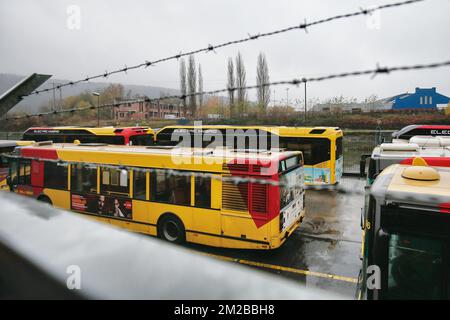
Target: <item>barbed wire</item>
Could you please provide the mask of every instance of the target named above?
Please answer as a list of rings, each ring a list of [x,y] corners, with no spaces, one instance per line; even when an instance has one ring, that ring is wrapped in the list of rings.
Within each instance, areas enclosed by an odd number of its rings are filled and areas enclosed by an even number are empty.
[[[257,178],[252,175],[244,173],[237,173],[234,176],[225,171],[215,173],[183,170],[178,170],[166,167],[158,168],[147,168],[124,165],[114,165],[91,162],[66,161],[61,159],[51,159],[36,157],[21,156],[12,154],[9,154],[4,157],[14,159],[22,159],[55,163],[60,166],[66,166],[75,165],[90,169],[97,169],[98,167],[106,169],[118,170],[122,170],[145,173],[164,173],[169,177],[173,176],[178,177],[183,177],[206,178],[236,185],[248,183],[267,185],[278,187],[287,187],[295,189],[322,191],[335,191],[343,194],[348,193],[360,195],[365,195],[364,190],[349,190],[339,184],[331,185],[308,185],[304,184],[304,175],[300,184],[293,184],[278,180],[272,180],[269,176]]]
[[[372,80],[377,74],[389,74],[394,72],[440,68],[441,67],[450,66],[450,60],[447,61],[431,63],[427,64],[420,64],[389,67],[381,67],[379,64],[373,69],[345,72],[326,75],[325,76],[305,78],[298,78],[290,80],[270,82],[259,85],[253,85],[241,87],[236,87],[191,93],[183,95],[171,95],[158,98],[149,98],[136,100],[133,102],[155,102],[173,99],[179,99],[180,101],[201,95],[215,95],[220,93],[233,92],[237,90],[250,90],[268,86],[291,85],[298,86],[303,83],[314,82],[318,82],[336,79],[367,75],[371,75]],[[92,106],[55,111],[43,113],[38,113],[12,117],[3,120],[3,121],[12,120],[16,120],[33,117],[38,117],[46,115],[53,115],[61,113],[72,113],[77,111],[101,109],[102,108],[119,106],[126,102],[117,102],[115,103],[105,104],[98,106]]]
[[[58,85],[53,88],[48,88],[34,91],[29,94],[21,96],[24,97],[60,89],[63,87],[70,86],[96,79],[106,78],[114,74],[123,73],[127,74],[128,71],[141,68],[146,68],[164,62],[172,60],[177,60],[184,57],[204,52],[206,53],[213,52],[217,49],[226,47],[280,34],[295,30],[304,30],[308,33],[308,28],[322,24],[328,23],[334,21],[341,20],[364,15],[370,15],[375,11],[410,5],[420,2],[424,2],[426,0],[408,0],[406,1],[398,2],[376,6],[373,6],[369,8],[362,8],[358,11],[350,13],[337,15],[310,22],[305,21],[299,24],[284,28],[268,32],[251,35],[247,37],[218,44],[214,45],[210,44],[206,47],[170,56],[151,61],[146,61],[137,65],[129,66],[125,65],[124,67],[110,72],[106,71],[101,74],[93,76],[88,76],[82,79],[77,80]]]

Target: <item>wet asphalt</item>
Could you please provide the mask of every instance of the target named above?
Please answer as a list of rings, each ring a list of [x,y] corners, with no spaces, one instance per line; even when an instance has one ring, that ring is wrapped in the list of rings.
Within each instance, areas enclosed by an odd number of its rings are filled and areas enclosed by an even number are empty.
[[[289,279],[307,287],[318,288],[346,298],[353,298],[355,294],[356,284],[348,280],[357,279],[360,267],[361,241],[362,235],[360,225],[361,210],[364,205],[364,180],[352,177],[344,177],[338,186],[337,190],[308,190],[306,196],[306,215],[302,224],[280,248],[270,251],[223,249],[190,244],[185,246],[192,249],[211,254],[267,264],[267,267],[248,267],[262,270]],[[279,266],[293,269],[283,271],[271,266]],[[343,281],[331,277],[331,275],[345,277]],[[294,269],[300,271],[295,273]]]

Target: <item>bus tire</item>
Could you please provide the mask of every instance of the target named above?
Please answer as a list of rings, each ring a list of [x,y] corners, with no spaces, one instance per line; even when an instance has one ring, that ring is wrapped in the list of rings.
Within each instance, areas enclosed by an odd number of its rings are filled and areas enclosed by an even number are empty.
[[[185,242],[185,228],[181,220],[176,216],[172,214],[165,214],[159,219],[158,224],[158,236],[162,239],[172,243],[180,244]]]
[[[51,205],[52,205],[52,202],[49,197],[45,196],[46,195],[42,195],[38,197],[37,200],[44,203]]]

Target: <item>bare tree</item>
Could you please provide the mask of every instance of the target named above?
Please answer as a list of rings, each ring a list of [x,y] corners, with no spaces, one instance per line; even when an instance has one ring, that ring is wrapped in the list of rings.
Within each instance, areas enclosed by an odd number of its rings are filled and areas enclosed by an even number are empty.
[[[265,85],[269,83],[269,73],[266,59],[264,54],[260,53],[258,57],[257,68],[257,92],[258,106],[262,114],[265,114],[270,100],[270,86]]]
[[[189,58],[187,74],[188,88],[188,92],[191,96],[189,98],[189,107],[191,111],[191,115],[193,118],[196,116],[197,102],[196,104],[197,97],[193,95],[196,91],[196,76],[197,76],[196,72],[195,59],[193,55],[190,55]]]
[[[198,97],[199,107],[200,111],[202,110],[203,104],[203,97],[204,99],[203,92],[203,79],[201,66],[199,63],[198,70],[198,92],[200,93]]]
[[[235,114],[235,109],[234,111],[235,106],[234,91],[235,83],[234,68],[233,59],[229,57],[228,64],[228,84],[227,84],[229,100],[230,114],[231,119]]]
[[[246,73],[244,64],[242,56],[240,52],[238,52],[238,54],[236,58],[236,74],[237,96],[237,101],[239,114],[245,113],[246,111],[246,89],[244,88],[246,85]]]
[[[180,91],[182,96],[185,96],[187,92],[186,77],[186,67],[185,62],[183,58],[181,58],[180,63]],[[184,97],[182,102],[183,114],[186,118],[187,111],[187,107],[186,98]]]

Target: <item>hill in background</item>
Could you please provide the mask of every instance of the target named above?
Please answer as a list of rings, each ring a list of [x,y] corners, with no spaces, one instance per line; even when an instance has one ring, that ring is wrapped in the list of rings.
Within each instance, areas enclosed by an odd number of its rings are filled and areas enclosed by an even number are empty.
[[[161,96],[161,94],[170,95],[179,94],[179,90],[167,88],[139,85],[128,85],[124,84],[124,93],[128,94],[132,97],[139,96],[147,96],[150,98],[157,98]],[[29,96],[13,108],[10,112],[20,112],[33,113],[38,112],[41,106],[48,105],[53,98],[53,92]],[[108,87],[112,82],[88,82],[62,88],[62,98],[78,95],[84,92],[97,91]],[[26,76],[11,74],[4,74],[0,73],[0,95],[5,92]],[[71,82],[68,80],[54,79],[50,78],[46,83],[42,85],[40,89],[52,87],[52,83],[64,83]],[[55,90],[56,101],[59,99],[59,90]]]

